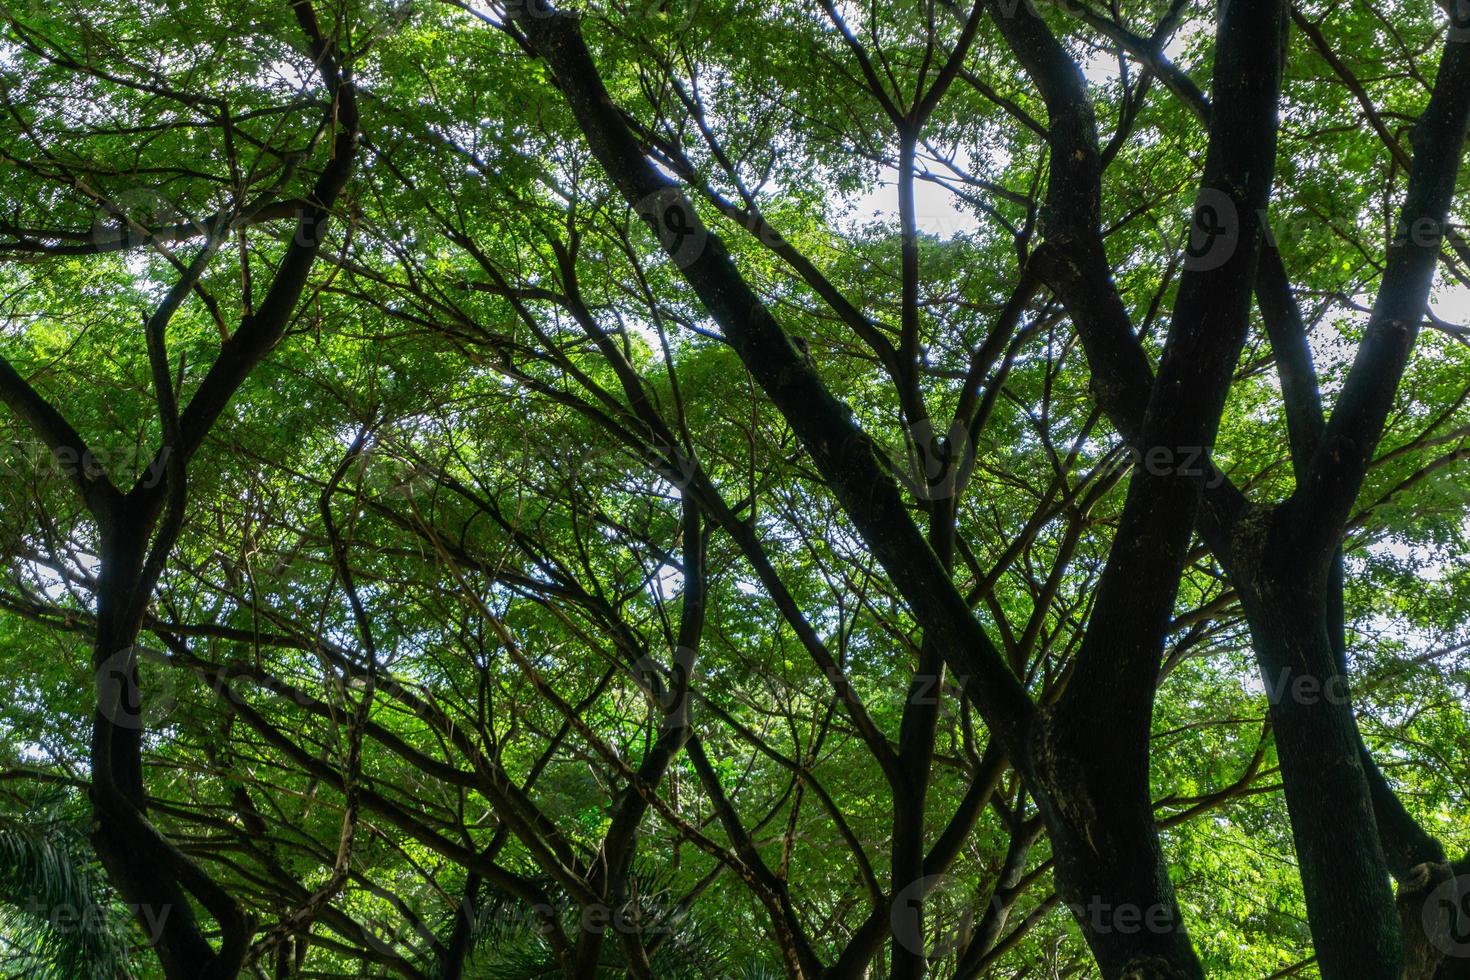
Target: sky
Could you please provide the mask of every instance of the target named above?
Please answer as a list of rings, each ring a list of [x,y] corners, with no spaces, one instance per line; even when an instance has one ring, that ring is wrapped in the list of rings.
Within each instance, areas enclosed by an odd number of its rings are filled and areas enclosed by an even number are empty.
[[[919,231],[947,239],[959,234],[974,232],[980,227],[974,213],[946,189],[929,181],[920,180],[915,183],[915,205],[917,224]],[[849,220],[855,224],[876,221],[898,223],[896,170],[885,167],[879,174],[879,179],[867,192],[851,200]],[[1451,323],[1465,325],[1470,324],[1470,289],[1456,283],[1447,283],[1442,278],[1432,295],[1430,306],[1435,315]],[[1083,73],[1093,85],[1102,86],[1115,82],[1119,76],[1116,55],[1109,51],[1099,50],[1083,63]],[[1176,63],[1185,57],[1189,46],[1201,33],[1212,29],[1211,22],[1187,21],[1165,48],[1165,56]],[[955,158],[962,167],[969,162],[963,153]]]

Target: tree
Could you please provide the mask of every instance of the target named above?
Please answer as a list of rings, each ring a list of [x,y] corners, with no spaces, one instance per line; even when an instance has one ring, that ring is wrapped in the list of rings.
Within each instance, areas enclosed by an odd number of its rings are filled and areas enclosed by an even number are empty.
[[[1430,307],[1435,291],[1470,285],[1455,203],[1470,107],[1470,21],[1398,5],[1314,8],[1250,0],[1210,8],[984,2],[865,10],[833,4],[612,7],[290,3],[7,11],[4,154],[17,175],[2,235],[9,309],[0,387],[13,437],[4,533],[8,783],[87,792],[91,845],[141,950],[132,969],[171,978],[236,975],[965,977],[1091,971],[1110,979],[1218,976],[1454,977],[1465,971],[1466,834],[1456,765],[1466,748],[1467,492],[1466,330]],[[863,195],[897,198],[892,219],[854,220]],[[927,199],[967,222],[960,233],[925,228]],[[43,927],[2,934],[10,944],[50,941]]]

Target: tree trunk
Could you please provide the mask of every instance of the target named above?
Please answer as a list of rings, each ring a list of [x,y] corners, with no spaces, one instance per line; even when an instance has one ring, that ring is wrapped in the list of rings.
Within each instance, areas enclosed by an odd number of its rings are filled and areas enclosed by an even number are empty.
[[[1386,859],[1380,840],[1345,673],[1339,669],[1328,631],[1326,598],[1330,555],[1318,561],[1308,560],[1279,528],[1290,523],[1289,516],[1267,533],[1271,541],[1258,563],[1244,563],[1236,580],[1251,631],[1268,700],[1318,965],[1324,980],[1399,980],[1403,969],[1403,948]]]
[[[1196,980],[1205,976],[1185,929],[1157,834],[1149,791],[1147,758],[1127,766],[1097,764],[1096,752],[1108,750],[1096,731],[1057,731],[1051,719],[1046,720],[1034,759],[1038,803],[1045,819],[1055,863],[1055,887],[1081,929],[1105,980]]]

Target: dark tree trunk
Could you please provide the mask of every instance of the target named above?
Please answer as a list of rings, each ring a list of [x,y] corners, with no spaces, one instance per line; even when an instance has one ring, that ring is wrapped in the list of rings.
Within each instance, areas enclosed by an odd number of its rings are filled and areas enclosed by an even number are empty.
[[[1269,706],[1319,969],[1326,980],[1398,980],[1403,970],[1403,950],[1387,864],[1382,847],[1347,682],[1329,636],[1327,594],[1330,556],[1308,557],[1282,528],[1292,523],[1288,510],[1268,533],[1270,542],[1256,561],[1239,561],[1235,578],[1254,641]]]
[[[1037,750],[1035,781],[1056,865],[1054,876],[1058,893],[1077,921],[1105,979],[1132,977],[1172,980],[1202,978],[1204,974],[1187,935],[1160,846],[1149,794],[1146,757],[1126,769],[1097,764],[1096,751],[1110,744],[1095,731],[1053,730]]]

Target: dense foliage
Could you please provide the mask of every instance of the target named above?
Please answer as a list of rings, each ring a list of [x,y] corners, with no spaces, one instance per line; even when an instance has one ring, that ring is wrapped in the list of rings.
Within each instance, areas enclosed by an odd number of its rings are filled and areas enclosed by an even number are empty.
[[[656,0],[580,7],[423,0],[70,0],[3,7],[0,248],[0,974],[19,977],[1279,977],[1467,976],[1470,726],[1470,323],[1470,251],[1458,233],[1470,66],[1466,13],[1421,2],[1021,2],[879,4]]]

